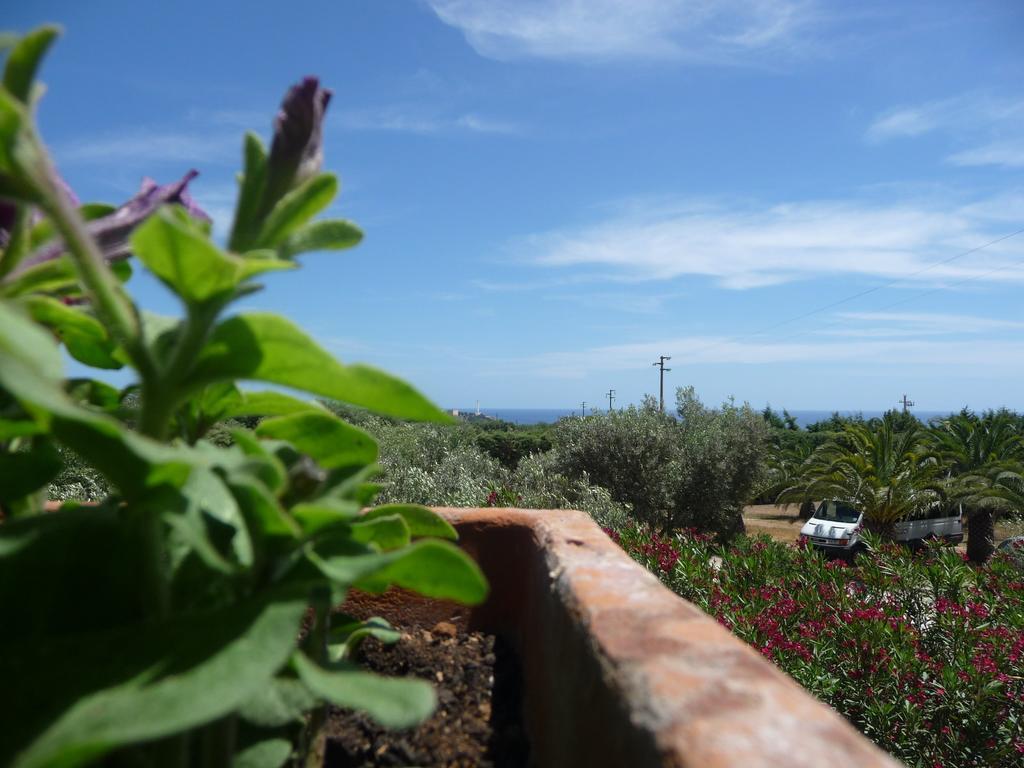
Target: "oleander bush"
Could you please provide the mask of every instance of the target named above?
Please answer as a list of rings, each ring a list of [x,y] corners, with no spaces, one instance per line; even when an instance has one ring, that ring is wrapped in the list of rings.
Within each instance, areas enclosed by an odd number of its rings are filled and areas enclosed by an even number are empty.
[[[709,536],[692,531],[665,536],[633,523],[610,534],[630,555],[658,576],[669,588],[700,607],[840,713],[869,738],[897,758],[913,766],[1019,766],[1024,763],[1024,567],[1011,553],[998,553],[983,567],[970,566],[955,549],[932,546],[916,552],[873,538],[874,547],[851,566],[842,560],[829,560],[813,550],[783,545],[766,538],[739,537],[732,547],[715,546]]]

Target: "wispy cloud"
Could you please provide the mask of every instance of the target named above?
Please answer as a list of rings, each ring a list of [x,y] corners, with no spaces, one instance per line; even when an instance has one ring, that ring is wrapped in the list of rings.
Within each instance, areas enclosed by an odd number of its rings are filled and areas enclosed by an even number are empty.
[[[458,132],[513,135],[524,132],[522,127],[515,123],[493,119],[470,113],[443,115],[413,107],[386,106],[382,107],[348,110],[341,112],[337,120],[342,129],[354,131],[379,131],[421,134],[425,135]]]
[[[1024,99],[999,97],[986,93],[968,93],[946,99],[897,107],[880,114],[867,129],[865,136],[870,143],[917,137],[930,133],[943,133],[953,144],[967,147],[945,158],[951,164],[962,166],[992,165],[1010,167],[1024,167]]]
[[[96,164],[145,162],[150,164],[167,163],[194,164],[224,162],[226,157],[235,162],[240,138],[232,134],[203,132],[188,130],[143,129],[134,131],[83,138],[59,145],[55,149],[55,156],[63,163]]]
[[[1024,281],[1024,236],[1007,240],[960,260],[931,268],[934,263],[1007,234],[1004,199],[960,205],[818,201],[760,206],[746,204],[730,206],[694,201],[652,207],[649,211],[628,210],[591,225],[532,235],[510,246],[522,260],[551,268],[590,267],[621,281],[665,280],[690,275],[711,277],[723,288],[746,289],[817,277],[860,276],[933,282],[985,277],[992,269],[1001,269],[989,279]]]
[[[1016,168],[1024,167],[1024,135],[1019,139],[1008,141],[998,141],[953,154],[947,158],[950,163],[961,166],[972,166],[995,165]]]
[[[1017,332],[1024,328],[1024,322],[981,316],[950,313],[910,312],[843,312],[835,314],[837,319],[826,327],[814,332],[819,335],[832,336],[872,338],[893,337],[947,336],[951,337],[984,334],[990,336],[997,335],[1001,332]]]
[[[664,338],[651,342],[599,346],[581,350],[557,351],[515,358],[495,358],[487,363],[487,375],[508,376],[528,370],[531,377],[582,379],[594,374],[649,368],[651,360],[669,352],[678,359],[685,359],[688,367],[725,364],[764,365],[811,363],[820,364],[863,364],[874,369],[889,367],[963,368],[974,366],[991,374],[1024,373],[1024,342],[1008,340],[964,340],[960,341],[908,339],[888,340],[883,339],[795,342],[745,341],[713,336],[685,336]]]
[[[426,0],[442,21],[462,31],[470,45],[483,56],[501,59],[529,57],[556,59],[609,59],[676,60],[726,63],[760,51],[798,48],[805,30],[820,18],[818,3],[813,0],[582,0]]]

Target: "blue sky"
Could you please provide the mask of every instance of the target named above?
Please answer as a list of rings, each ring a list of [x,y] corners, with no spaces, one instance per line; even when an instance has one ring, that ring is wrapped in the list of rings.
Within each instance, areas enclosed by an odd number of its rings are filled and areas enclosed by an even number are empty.
[[[368,361],[404,376],[444,406],[575,407],[615,388],[621,405],[657,390],[656,356],[672,355],[666,386],[693,384],[706,401],[735,398],[792,409],[885,409],[906,390],[922,410],[1006,405],[1024,410],[1024,233],[956,259],[960,254],[1024,228],[1024,5],[1014,0],[849,3],[805,0],[363,0],[282,4],[229,2],[33,2],[6,9],[4,24],[22,30],[42,21],[59,21],[67,31],[42,72],[49,89],[40,111],[41,127],[63,173],[82,198],[119,202],[147,175],[165,182],[197,167],[194,194],[223,231],[230,219],[243,129],[267,134],[283,90],[302,75],[317,74],[334,92],[326,127],[326,167],[341,174],[343,190],[332,212],[355,220],[367,232],[363,244],[349,252],[308,255],[301,271],[273,277],[249,305],[290,315],[345,361]],[[149,277],[132,279],[140,303],[157,312],[178,313],[174,300]]]

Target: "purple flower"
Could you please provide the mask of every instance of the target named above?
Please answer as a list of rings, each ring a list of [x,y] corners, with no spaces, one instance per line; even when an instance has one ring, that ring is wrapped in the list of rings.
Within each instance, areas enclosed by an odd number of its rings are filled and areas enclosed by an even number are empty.
[[[108,261],[120,260],[130,256],[129,239],[131,232],[163,204],[181,204],[193,217],[209,221],[209,216],[198,207],[187,191],[187,185],[199,173],[192,169],[178,182],[161,186],[149,178],[144,179],[138,193],[112,213],[87,223],[86,228]],[[34,266],[60,257],[65,251],[64,242],[57,240],[41,247],[20,264],[14,276]]]
[[[332,92],[320,87],[318,77],[307,77],[287,91],[274,121],[274,135],[267,164],[266,184],[261,208],[265,214],[284,194],[303,181],[319,172],[322,164],[322,123]]]

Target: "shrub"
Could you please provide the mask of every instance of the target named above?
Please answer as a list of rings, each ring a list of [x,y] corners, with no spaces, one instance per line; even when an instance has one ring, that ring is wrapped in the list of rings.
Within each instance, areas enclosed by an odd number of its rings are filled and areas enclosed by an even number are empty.
[[[712,545],[707,537],[685,533],[664,537],[635,524],[613,534],[624,549],[682,597],[692,601],[780,667],[813,694],[836,709],[878,745],[911,766],[1019,766],[1024,758],[1024,574],[1008,555],[998,554],[985,568],[970,568],[955,550],[930,546],[916,555],[898,545],[879,545],[852,567],[839,560],[827,560],[814,551],[785,546],[765,538],[742,538],[726,549]],[[711,555],[721,556],[721,566],[713,565]]]
[[[755,484],[762,473],[768,430],[763,417],[748,406],[727,402],[718,409],[710,409],[701,404],[691,387],[677,390],[677,419],[665,416],[650,406],[626,409],[583,419],[564,419],[557,424],[552,435],[555,468],[566,477],[583,478],[606,489],[614,500],[629,507],[634,518],[664,531],[690,526],[727,538],[742,530],[742,507],[753,496]]]
[[[628,512],[625,506],[614,501],[606,489],[590,483],[587,476],[569,478],[558,472],[556,457],[550,453],[530,455],[522,460],[512,478],[511,483],[519,498],[516,506],[538,509],[574,509],[587,512],[599,525],[619,527],[628,520]]]
[[[764,469],[768,430],[762,417],[747,405],[737,406],[730,400],[717,409],[709,409],[700,402],[691,386],[677,392],[681,457],[675,467],[678,474],[673,480],[671,514],[664,529],[693,528],[727,537],[743,531],[742,508],[753,496],[756,485]]]
[[[515,425],[502,422],[503,428],[481,428],[474,423],[473,428],[477,430],[476,442],[480,449],[500,462],[507,469],[514,471],[521,460],[532,454],[546,452],[552,447],[548,434],[549,428],[544,426],[519,427]]]
[[[496,460],[485,454],[478,448],[471,434],[457,427],[419,424],[383,424],[376,432],[381,448],[381,498],[388,502],[413,503],[437,506],[471,507],[483,505],[491,488],[507,484],[510,475]]]

